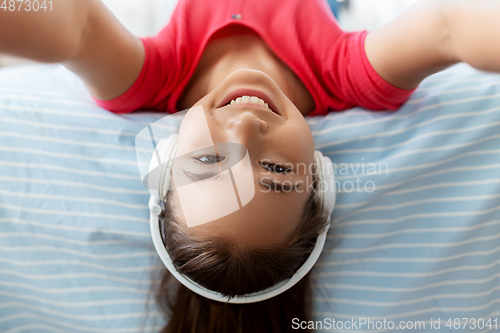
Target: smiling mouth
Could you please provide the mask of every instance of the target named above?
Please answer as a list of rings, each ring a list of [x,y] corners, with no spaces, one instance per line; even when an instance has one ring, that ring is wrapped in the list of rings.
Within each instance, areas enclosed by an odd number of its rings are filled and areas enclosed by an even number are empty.
[[[264,100],[259,98],[255,96],[249,96],[246,95],[239,97],[230,101],[231,102],[225,105],[244,104],[252,104],[262,106],[272,111],[268,104]]]
[[[245,89],[239,89],[230,93],[223,99],[222,103],[218,107],[228,106],[231,105],[235,106],[242,105],[249,105],[256,106],[275,113],[276,115],[282,116],[274,103],[266,94],[262,92],[257,90]]]

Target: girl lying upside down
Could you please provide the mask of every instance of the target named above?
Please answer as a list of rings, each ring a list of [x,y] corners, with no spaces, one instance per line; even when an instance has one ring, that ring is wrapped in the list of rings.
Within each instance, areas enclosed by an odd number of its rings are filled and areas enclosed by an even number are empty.
[[[328,223],[328,215],[316,185],[303,191],[298,187],[285,190],[285,183],[319,183],[313,138],[304,117],[360,106],[373,110],[395,110],[405,101],[424,78],[459,62],[466,62],[481,70],[500,72],[500,42],[500,3],[494,0],[421,0],[388,24],[374,31],[343,32],[324,0],[231,1],[227,0],[180,0],[169,23],[156,37],[136,38],[125,29],[99,0],[52,0],[52,11],[30,11],[21,5],[20,10],[0,9],[0,52],[44,62],[60,62],[83,80],[99,105],[111,111],[121,113],[144,109],[171,113],[197,106],[203,107],[207,120],[220,142],[237,142],[248,149],[254,177],[259,178],[263,173],[272,174],[273,192],[256,191],[252,200],[237,211],[217,220],[191,228],[187,227],[181,210],[177,191],[171,187],[163,197],[164,207],[159,217],[164,236],[163,242],[177,271],[203,287],[230,298],[259,292],[293,276],[309,257],[318,237]],[[310,307],[307,303],[308,283],[307,275],[291,288],[274,297],[247,304],[215,301],[199,295],[175,280],[167,271],[157,294],[158,303],[169,313],[170,321],[162,332],[292,332],[292,318],[308,319]],[[185,123],[178,142],[193,140],[198,134],[190,124]],[[198,157],[200,165],[220,164],[219,155]],[[298,164],[315,165],[317,169],[293,172]],[[170,287],[178,288],[172,301],[168,297]]]

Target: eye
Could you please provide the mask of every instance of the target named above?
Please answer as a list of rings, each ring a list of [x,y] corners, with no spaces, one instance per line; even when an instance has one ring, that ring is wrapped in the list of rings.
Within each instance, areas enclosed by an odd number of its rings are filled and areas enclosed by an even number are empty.
[[[220,162],[224,160],[226,158],[224,157],[213,155],[200,155],[202,156],[198,156],[194,157],[195,161],[201,164],[215,164]]]
[[[259,163],[262,167],[268,171],[275,173],[281,174],[288,173],[292,171],[290,168],[286,168],[280,165],[276,164],[259,162]]]

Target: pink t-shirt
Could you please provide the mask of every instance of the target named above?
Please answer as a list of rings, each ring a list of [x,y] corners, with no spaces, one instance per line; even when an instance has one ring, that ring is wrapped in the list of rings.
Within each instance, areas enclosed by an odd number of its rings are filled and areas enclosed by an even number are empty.
[[[136,110],[155,110],[173,113],[179,111],[175,106],[192,75],[208,41],[218,30],[231,31],[231,25],[239,24],[252,30],[259,35],[279,58],[292,69],[305,85],[314,99],[315,109],[310,115],[323,115],[332,110],[342,110],[357,106],[373,110],[395,110],[415,91],[400,89],[390,84],[380,77],[370,64],[364,50],[364,41],[368,31],[346,32],[340,29],[334,16],[325,0],[281,0],[259,1],[231,0],[180,0],[169,22],[157,36],[141,39],[145,47],[145,60],[141,73],[131,88],[117,98],[105,101],[96,100],[100,106],[117,113],[124,113]]]

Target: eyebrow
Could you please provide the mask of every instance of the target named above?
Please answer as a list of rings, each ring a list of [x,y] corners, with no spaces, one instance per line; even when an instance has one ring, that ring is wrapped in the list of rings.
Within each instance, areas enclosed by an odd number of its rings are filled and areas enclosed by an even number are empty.
[[[279,183],[267,178],[261,178],[257,180],[262,187],[267,190],[271,189],[272,190],[278,192],[289,193],[292,191],[297,189],[300,185],[296,185],[290,184],[290,185]],[[193,181],[199,181],[211,178],[216,179],[220,177],[223,173],[215,172],[194,173],[184,170],[183,169],[184,174]]]
[[[259,183],[263,188],[267,190],[271,189],[278,192],[290,193],[292,191],[298,188],[301,185],[294,185],[292,184],[288,185],[276,182],[270,179],[266,178],[267,179],[261,178],[260,177],[259,182]]]
[[[216,179],[223,174],[220,174],[222,173],[212,171],[200,173],[194,173],[184,170],[183,169],[184,174],[193,182],[211,178]]]

